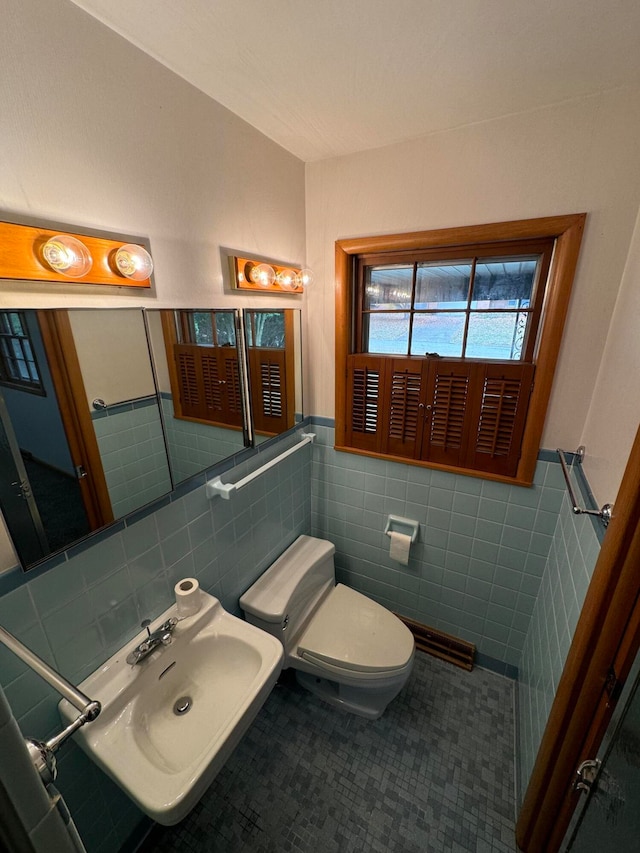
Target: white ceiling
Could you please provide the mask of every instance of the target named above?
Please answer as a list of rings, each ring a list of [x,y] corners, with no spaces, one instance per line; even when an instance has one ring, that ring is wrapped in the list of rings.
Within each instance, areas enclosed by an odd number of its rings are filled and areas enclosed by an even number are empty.
[[[447,129],[532,109],[640,81],[640,0],[330,0],[72,0],[78,5],[301,159],[311,161],[380,146]]]

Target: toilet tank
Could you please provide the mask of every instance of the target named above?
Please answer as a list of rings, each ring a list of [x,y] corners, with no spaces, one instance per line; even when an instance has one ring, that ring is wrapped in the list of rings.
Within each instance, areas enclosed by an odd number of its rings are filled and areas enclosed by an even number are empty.
[[[315,609],[335,583],[334,555],[335,547],[332,542],[304,535],[298,538],[261,576],[240,598],[240,604],[248,622],[275,636],[283,645],[287,656],[293,648],[295,639],[305,627]]]

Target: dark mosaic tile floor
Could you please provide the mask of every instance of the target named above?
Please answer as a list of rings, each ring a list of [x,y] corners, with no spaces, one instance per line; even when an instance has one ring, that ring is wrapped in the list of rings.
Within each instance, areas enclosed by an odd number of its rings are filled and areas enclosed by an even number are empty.
[[[345,853],[356,851],[383,853],[512,853],[516,849],[513,837],[513,682],[481,669],[468,673],[418,652],[411,680],[379,721],[372,722],[336,711],[291,683],[276,687],[245,737],[193,812],[176,828],[154,828],[141,853]]]

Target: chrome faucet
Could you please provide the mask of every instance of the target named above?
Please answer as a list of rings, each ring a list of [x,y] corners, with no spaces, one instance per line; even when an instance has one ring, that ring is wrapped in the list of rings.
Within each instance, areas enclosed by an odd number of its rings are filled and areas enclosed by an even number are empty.
[[[146,628],[148,636],[130,652],[126,659],[127,664],[135,665],[139,663],[143,660],[156,648],[160,645],[169,645],[172,641],[172,634],[179,620],[175,617],[171,617],[152,633],[149,629],[150,620],[143,620],[141,627]]]

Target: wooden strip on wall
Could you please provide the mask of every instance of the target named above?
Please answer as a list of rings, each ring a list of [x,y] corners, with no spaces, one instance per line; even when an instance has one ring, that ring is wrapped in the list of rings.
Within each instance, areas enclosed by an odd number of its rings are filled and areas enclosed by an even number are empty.
[[[418,622],[396,614],[401,621],[406,625],[413,634],[416,644],[416,648],[440,659],[444,660],[468,671],[473,670],[476,649],[474,645],[453,636],[437,630]]]

